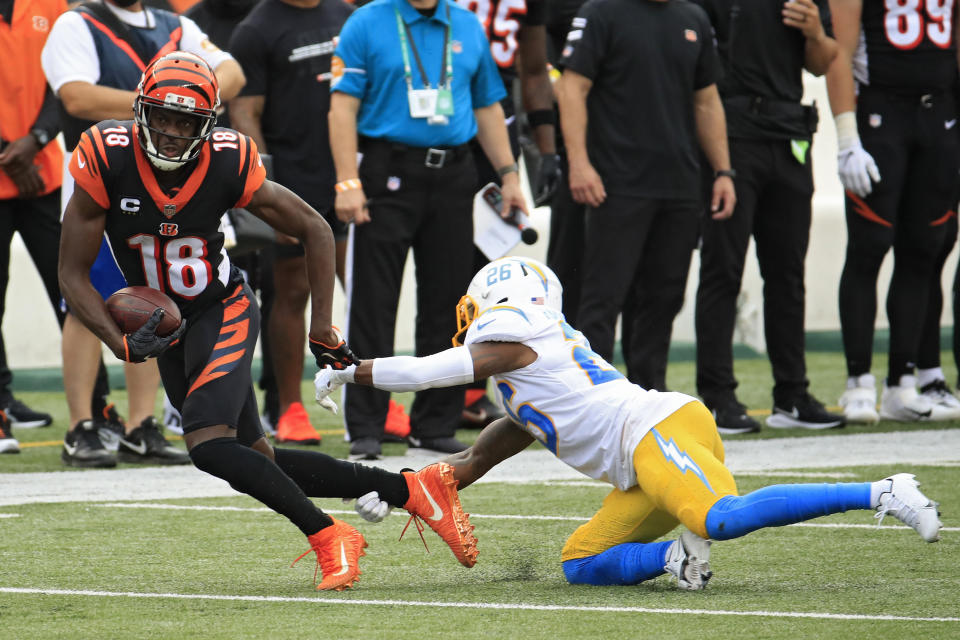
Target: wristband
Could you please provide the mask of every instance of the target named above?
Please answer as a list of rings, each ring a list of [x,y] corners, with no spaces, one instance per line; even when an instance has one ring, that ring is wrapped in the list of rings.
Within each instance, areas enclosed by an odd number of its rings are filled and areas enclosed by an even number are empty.
[[[499,177],[503,177],[509,173],[515,172],[519,172],[518,166],[515,162],[508,165],[506,165],[497,169],[497,173]]]
[[[715,179],[722,177],[728,177],[732,179],[736,179],[736,171],[733,169],[722,169],[715,171],[714,175]]]
[[[361,181],[356,178],[352,178],[354,179],[349,179],[339,182],[335,185],[335,189],[336,193],[342,193],[349,190],[358,189],[362,187]]]
[[[857,125],[856,114],[852,111],[837,114],[834,119],[836,128],[838,144],[838,148],[842,150],[847,149],[860,144],[860,140]]]
[[[527,117],[528,122],[531,128],[535,128],[544,125],[556,126],[556,114],[554,110],[550,109],[541,109],[528,112]]]

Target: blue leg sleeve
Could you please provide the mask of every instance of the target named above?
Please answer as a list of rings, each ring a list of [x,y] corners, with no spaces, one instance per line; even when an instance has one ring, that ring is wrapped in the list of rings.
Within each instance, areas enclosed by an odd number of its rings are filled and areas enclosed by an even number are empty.
[[[726,496],[715,503],[708,512],[706,519],[706,530],[710,538],[720,540],[736,538],[761,528],[786,525],[804,521],[817,517],[854,509],[871,509],[870,499],[871,483],[839,483],[835,484],[809,484],[775,485],[763,488],[743,496]]]
[[[563,562],[563,570],[568,581],[572,584],[610,585],[633,585],[656,577],[665,573],[664,568],[667,552],[673,540],[653,543],[626,543],[618,545],[596,555]]]

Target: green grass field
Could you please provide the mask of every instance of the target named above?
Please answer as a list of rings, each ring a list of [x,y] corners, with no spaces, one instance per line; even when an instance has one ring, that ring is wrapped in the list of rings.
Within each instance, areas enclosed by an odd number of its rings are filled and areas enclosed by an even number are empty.
[[[313,565],[309,556],[291,569],[290,562],[307,548],[301,535],[283,519],[247,497],[151,500],[125,504],[98,501],[0,506],[0,638],[527,638],[905,638],[960,638],[960,465],[912,465],[852,466],[815,470],[824,477],[812,481],[802,468],[774,478],[751,474],[736,477],[742,493],[776,482],[870,481],[898,471],[916,472],[926,493],[940,501],[945,529],[940,543],[926,544],[913,532],[889,520],[878,530],[869,512],[851,512],[796,526],[759,531],[741,539],[715,543],[711,563],[715,576],[705,592],[681,592],[665,577],[634,587],[585,587],[565,583],[558,558],[566,537],[593,513],[608,490],[604,485],[576,482],[476,484],[461,495],[475,525],[481,553],[475,568],[463,569],[435,534],[425,531],[429,554],[412,529],[398,542],[405,518],[396,513],[378,525],[364,523],[340,500],[317,501],[322,507],[362,529],[370,544],[358,587],[343,593],[316,592],[312,587]],[[67,421],[61,393],[19,393],[29,404],[53,412],[58,420],[52,428],[14,432],[24,446],[22,454],[0,456],[0,495],[9,473],[63,470],[58,449]],[[741,399],[759,414],[770,405],[769,365],[762,359],[737,363]],[[813,392],[829,405],[835,404],[845,376],[840,354],[809,355]],[[342,458],[347,454],[339,419],[308,407],[325,436],[320,450]],[[671,364],[670,386],[692,393],[693,363]],[[765,432],[732,440],[782,439],[784,448],[807,431]],[[848,433],[910,431],[915,425],[849,426]],[[388,445],[385,455],[401,455],[403,445]],[[959,430],[960,422],[922,427]],[[57,482],[56,476],[38,476],[37,482]],[[112,470],[122,482],[133,477]],[[476,432],[459,432],[469,442]],[[122,392],[113,397],[124,408]]]

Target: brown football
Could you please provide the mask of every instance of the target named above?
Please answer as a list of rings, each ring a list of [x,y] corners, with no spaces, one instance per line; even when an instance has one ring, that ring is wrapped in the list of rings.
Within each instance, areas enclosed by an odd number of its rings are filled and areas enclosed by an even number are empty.
[[[160,291],[146,286],[134,286],[120,289],[107,299],[106,306],[113,319],[124,334],[129,334],[134,332],[146,323],[156,308],[162,308],[165,313],[156,330],[156,334],[162,337],[168,336],[176,330],[181,324],[181,315],[179,309],[172,299]]]

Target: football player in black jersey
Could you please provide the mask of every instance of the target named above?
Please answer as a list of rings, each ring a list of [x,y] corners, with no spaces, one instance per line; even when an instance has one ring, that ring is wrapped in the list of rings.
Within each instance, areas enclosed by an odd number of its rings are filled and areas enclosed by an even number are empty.
[[[449,465],[432,465],[417,473],[393,474],[331,458],[317,452],[271,448],[261,429],[251,378],[251,361],[261,318],[254,296],[226,255],[218,222],[223,210],[243,206],[279,230],[298,238],[305,248],[313,304],[308,341],[319,366],[341,368],[357,361],[331,322],[335,251],[331,230],[321,216],[290,190],[267,180],[255,143],[243,134],[214,126],[219,98],[216,78],[206,62],[192,54],[177,52],[159,58],[144,71],[134,105],[134,121],[103,121],[85,132],[69,163],[77,186],[64,214],[59,273],[61,289],[73,313],[123,361],[138,361],[157,356],[165,391],[183,417],[184,439],[194,464],[287,517],[307,536],[324,578],[317,588],[343,590],[359,580],[358,562],[366,543],[357,529],[322,512],[306,496],[355,498],[376,490],[415,515],[429,513],[428,524],[444,538],[463,565],[472,566],[477,554],[471,526],[461,508]],[[159,308],[145,325],[130,335],[122,335],[88,277],[104,233],[129,285],[149,286],[166,293],[179,307],[185,320],[174,334],[161,338],[154,331],[164,312]]]

